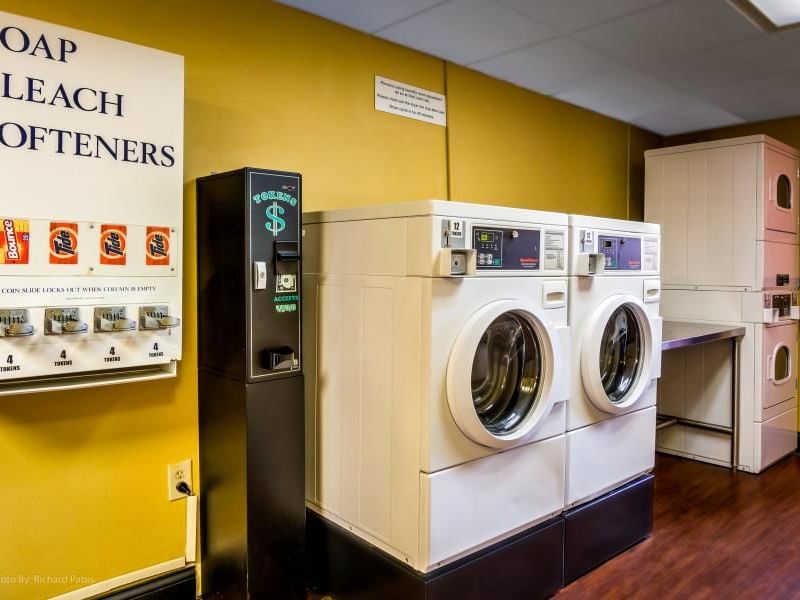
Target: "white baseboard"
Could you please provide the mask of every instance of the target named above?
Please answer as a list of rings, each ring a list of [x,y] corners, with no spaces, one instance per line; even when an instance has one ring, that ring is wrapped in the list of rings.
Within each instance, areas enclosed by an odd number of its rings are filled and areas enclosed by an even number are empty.
[[[187,564],[184,557],[181,557],[131,572],[53,597],[51,600],[81,600],[145,579],[182,568]]]

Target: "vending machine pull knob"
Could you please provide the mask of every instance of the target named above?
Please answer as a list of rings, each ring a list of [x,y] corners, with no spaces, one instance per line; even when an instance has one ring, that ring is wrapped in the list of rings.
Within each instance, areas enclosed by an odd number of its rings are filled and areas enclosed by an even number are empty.
[[[169,307],[165,305],[140,306],[140,328],[143,330],[152,330],[167,329],[177,327],[180,323],[180,319],[169,314]]]
[[[66,334],[86,333],[88,330],[88,324],[84,322],[76,320],[71,320],[66,322],[62,326],[62,332]]]
[[[80,307],[51,307],[45,309],[44,335],[56,335],[86,333],[88,330],[88,324],[82,320]]]
[[[46,333],[52,334],[69,334],[86,333],[88,330],[88,324],[78,320],[69,320],[64,322],[54,319],[49,319]]]
[[[177,327],[180,323],[180,319],[174,316],[166,315],[157,320],[160,328],[170,328]]]
[[[0,309],[0,337],[20,337],[31,336],[34,332],[34,328],[29,319],[29,314],[27,309]]]
[[[125,307],[121,306],[115,306],[111,307],[95,307],[94,311],[95,319],[95,331],[104,333],[108,332],[131,331],[136,329],[136,321],[126,317],[127,313]]]
[[[121,318],[114,321],[113,322],[112,330],[116,331],[130,331],[136,329],[136,324],[134,320],[126,318]]]
[[[1,329],[3,337],[21,337],[33,335],[34,331],[33,325],[29,323],[14,323]]]

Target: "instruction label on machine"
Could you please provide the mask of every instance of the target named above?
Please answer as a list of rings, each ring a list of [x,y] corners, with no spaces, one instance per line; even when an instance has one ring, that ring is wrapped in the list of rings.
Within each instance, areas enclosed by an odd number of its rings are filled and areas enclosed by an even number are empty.
[[[544,230],[544,270],[560,270],[564,269],[565,236],[564,231]]]
[[[375,109],[380,111],[431,123],[442,126],[446,126],[446,108],[444,95],[379,76],[375,76]]]
[[[642,259],[642,271],[657,271],[659,267],[659,243],[657,238],[650,238],[647,237],[643,238]]]

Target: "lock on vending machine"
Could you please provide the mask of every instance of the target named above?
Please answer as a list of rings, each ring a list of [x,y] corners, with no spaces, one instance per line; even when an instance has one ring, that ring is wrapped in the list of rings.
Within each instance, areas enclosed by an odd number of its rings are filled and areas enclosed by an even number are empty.
[[[202,583],[204,597],[269,598],[306,598],[303,578],[304,498],[304,409],[301,337],[301,175],[296,173],[247,168],[197,180],[198,248],[200,474],[205,500],[201,505]]]

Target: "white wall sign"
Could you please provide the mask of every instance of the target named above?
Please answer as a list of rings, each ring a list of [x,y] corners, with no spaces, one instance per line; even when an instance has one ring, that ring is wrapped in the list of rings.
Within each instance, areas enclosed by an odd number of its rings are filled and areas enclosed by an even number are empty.
[[[431,123],[442,126],[446,126],[446,107],[444,95],[379,76],[375,76],[375,109],[381,111]]]
[[[40,21],[0,12],[0,173],[4,188],[0,206],[3,216],[38,218],[64,218],[69,220],[138,222],[149,212],[168,212],[171,221],[180,214],[183,179],[183,57],[172,54]],[[19,215],[20,202],[26,205],[25,215]],[[17,214],[7,214],[13,206]]]

